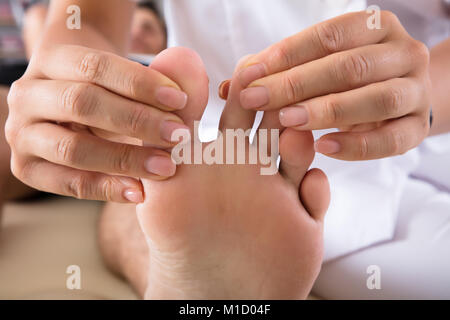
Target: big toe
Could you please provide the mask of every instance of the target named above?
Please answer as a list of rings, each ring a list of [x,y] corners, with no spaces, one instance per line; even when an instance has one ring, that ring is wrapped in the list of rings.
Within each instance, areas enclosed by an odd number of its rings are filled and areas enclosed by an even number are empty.
[[[153,61],[149,68],[157,70],[171,79],[179,85],[181,89],[187,94],[188,98],[185,108],[175,113],[182,118],[185,123],[193,129],[194,121],[200,121],[208,100],[208,86],[209,80],[202,60],[196,52],[190,49],[182,47],[174,47],[162,51]]]

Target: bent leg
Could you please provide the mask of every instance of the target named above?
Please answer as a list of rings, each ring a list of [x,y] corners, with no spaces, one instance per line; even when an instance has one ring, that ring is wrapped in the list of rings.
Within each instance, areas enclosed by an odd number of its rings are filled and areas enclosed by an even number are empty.
[[[100,218],[98,229],[98,235],[99,247],[105,263],[109,269],[125,279],[141,297],[143,297],[147,286],[147,276],[149,256],[148,249],[145,239],[137,220],[136,211],[136,204],[106,203]]]

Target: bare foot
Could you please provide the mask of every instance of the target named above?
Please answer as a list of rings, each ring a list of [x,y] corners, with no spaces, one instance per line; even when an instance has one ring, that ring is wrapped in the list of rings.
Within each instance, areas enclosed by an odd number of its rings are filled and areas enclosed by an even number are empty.
[[[145,202],[137,207],[138,217],[148,243],[150,255],[146,298],[155,299],[299,299],[306,298],[318,274],[322,258],[322,240],[323,220],[329,201],[329,189],[327,179],[320,170],[307,171],[314,157],[312,133],[285,130],[280,137],[280,152],[282,159],[279,173],[271,176],[260,175],[260,165],[179,165],[176,176],[166,181],[158,182],[144,180]],[[192,128],[194,120],[199,120],[207,103],[208,81],[201,59],[189,49],[173,48],[165,51],[156,58],[151,66],[173,79],[190,95],[187,108],[177,114]],[[239,105],[240,84],[233,80],[222,120],[222,130],[229,128],[247,128],[251,126],[253,113],[243,110]],[[272,117],[272,124],[276,126],[278,122]]]

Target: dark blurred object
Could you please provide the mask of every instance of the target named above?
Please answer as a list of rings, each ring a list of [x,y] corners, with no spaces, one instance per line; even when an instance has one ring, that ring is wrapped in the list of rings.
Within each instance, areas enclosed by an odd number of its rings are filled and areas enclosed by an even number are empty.
[[[19,9],[20,12],[21,7],[15,7],[10,4],[21,5],[18,0],[13,0],[16,2],[11,2],[7,0],[0,0],[0,84],[5,85],[9,85],[16,80],[21,77],[26,69],[27,64],[23,42],[21,36],[21,32],[17,25],[15,11],[15,10]]]
[[[28,10],[27,9],[35,4],[42,3],[42,2],[46,2],[48,1],[38,0],[17,0],[22,6],[24,10]]]
[[[450,0],[442,0],[443,5],[446,10],[447,14],[449,14],[450,16]]]
[[[13,82],[20,78],[25,72],[28,65],[25,63],[21,63],[23,64],[10,64],[8,65],[4,64],[0,64],[0,85],[6,86],[10,86]]]

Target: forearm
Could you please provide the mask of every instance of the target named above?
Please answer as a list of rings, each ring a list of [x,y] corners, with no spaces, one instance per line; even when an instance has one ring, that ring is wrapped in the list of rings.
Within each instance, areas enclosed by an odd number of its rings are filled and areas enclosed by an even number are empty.
[[[432,102],[434,119],[432,128],[429,135],[435,135],[450,132],[450,90],[449,92],[450,84],[450,39],[448,39],[431,50],[431,56],[430,71],[432,83]]]
[[[126,0],[113,0],[103,1],[81,0],[74,1],[68,0],[51,1],[48,16],[48,20],[40,44],[41,47],[46,47],[58,44],[63,44],[80,45],[96,49],[113,52],[122,55],[126,53],[128,44],[129,28],[133,12],[134,6],[133,2]],[[79,6],[81,10],[81,30],[67,28],[66,22],[70,15],[67,12],[67,8],[74,4]]]

